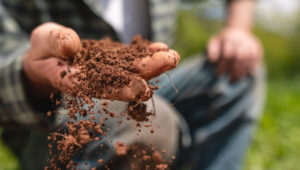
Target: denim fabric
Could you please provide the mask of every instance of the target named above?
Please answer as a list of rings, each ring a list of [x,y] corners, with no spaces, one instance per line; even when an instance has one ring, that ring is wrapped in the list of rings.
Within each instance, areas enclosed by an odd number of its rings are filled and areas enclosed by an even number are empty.
[[[257,75],[244,77],[235,82],[230,82],[228,75],[216,76],[215,65],[208,62],[204,57],[197,56],[180,65],[179,67],[169,73],[172,82],[179,92],[178,95],[172,86],[167,74],[162,75],[153,81],[159,80],[158,84],[160,88],[157,93],[174,104],[174,107],[179,111],[183,118],[182,122],[187,122],[189,129],[189,134],[192,139],[191,145],[186,147],[182,146],[178,154],[178,163],[177,168],[201,170],[199,169],[212,170],[235,170],[240,169],[247,147],[251,139],[255,125],[261,114],[261,110],[264,102],[264,73],[263,69],[257,72]]]

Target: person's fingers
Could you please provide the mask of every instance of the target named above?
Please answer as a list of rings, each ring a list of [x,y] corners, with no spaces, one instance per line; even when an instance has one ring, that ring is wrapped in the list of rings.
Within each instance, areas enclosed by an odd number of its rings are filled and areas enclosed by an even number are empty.
[[[209,42],[207,48],[208,58],[210,62],[216,62],[219,58],[220,56],[221,44],[218,38],[216,37],[212,37]]]
[[[43,70],[50,70],[45,73],[49,81],[54,88],[58,90],[68,94],[72,94],[72,91],[77,81],[76,77],[73,75],[80,70],[69,66],[63,61],[58,58],[51,57],[53,58],[44,59],[47,60],[48,65]],[[147,82],[140,77],[139,76],[135,76],[128,85],[120,89],[117,89],[113,87],[108,86],[103,90],[104,92],[102,98],[105,99],[115,100],[128,101],[133,101],[140,100],[145,101],[151,98],[152,92],[148,86]],[[57,65],[58,59],[61,64]]]
[[[242,60],[237,58],[236,59],[233,63],[232,66],[232,70],[230,74],[230,79],[233,83],[234,82],[238,80],[244,76],[247,75],[248,67],[248,65],[247,60],[243,59]]]
[[[102,97],[104,99],[116,100],[127,101],[133,101],[140,100],[145,101],[151,98],[152,94],[152,92],[150,88],[148,86],[146,81],[141,78],[137,76],[130,81],[129,85],[124,87],[120,89],[116,89],[112,87],[109,87],[109,86],[104,89],[104,93]]]
[[[248,67],[251,63],[248,62],[249,54],[250,54],[250,50],[247,45],[243,44],[245,45],[241,45],[237,47],[236,52],[236,64],[238,68],[238,70],[236,70],[237,74],[236,72],[237,77],[236,77],[237,79],[244,75],[248,72]]]
[[[75,54],[80,48],[80,39],[76,32],[75,31],[71,29],[55,23],[46,23],[41,25],[34,29],[31,35],[31,42],[32,48],[31,48],[34,52],[36,56],[44,58],[53,57],[53,56],[58,57],[66,58]]]
[[[227,69],[227,65],[228,59],[227,59],[223,57],[222,57],[218,60],[217,67],[216,71],[218,75],[221,75],[225,73]]]
[[[47,82],[49,82],[46,84],[49,84],[54,88],[60,91],[65,92],[72,89],[73,87],[73,81],[76,81],[74,76],[75,69],[68,66],[67,63],[59,58],[54,57],[50,57],[45,59],[41,61],[35,62],[35,60],[32,64],[34,65],[35,70],[39,70],[38,71],[32,71],[34,77],[41,77],[37,75],[34,74],[38,74],[40,75],[42,74],[45,80],[42,81]],[[46,64],[41,64],[40,62],[44,62]]]
[[[238,67],[240,67],[240,63],[239,62],[235,60],[232,64],[232,68],[230,74],[230,81],[233,82],[237,80],[237,78],[239,75],[240,68]]]
[[[147,80],[148,80],[157,76],[163,73],[176,67],[177,66],[180,59],[180,55],[175,51],[170,49],[171,50],[166,51],[162,51],[154,53],[152,56],[149,56],[145,58],[137,60],[134,63],[134,65],[137,71],[137,73],[139,73],[141,77]]]
[[[252,63],[253,55],[253,51],[251,47],[251,43],[244,43],[237,46],[236,50],[235,63],[231,75],[232,73],[232,80],[235,81],[248,74],[251,67],[252,67],[253,61]]]
[[[166,44],[162,42],[155,42],[151,43],[148,47],[149,49],[154,51],[159,50],[168,50],[169,49],[167,44]]]
[[[234,52],[235,46],[236,45],[229,40],[224,40],[222,43],[222,45],[221,56],[225,58],[229,58],[228,59],[233,57],[235,50]]]
[[[234,47],[232,42],[228,40],[223,40],[221,43],[220,52],[220,56],[217,68],[217,74],[220,75],[226,73],[230,73],[230,72],[232,65],[234,53]]]

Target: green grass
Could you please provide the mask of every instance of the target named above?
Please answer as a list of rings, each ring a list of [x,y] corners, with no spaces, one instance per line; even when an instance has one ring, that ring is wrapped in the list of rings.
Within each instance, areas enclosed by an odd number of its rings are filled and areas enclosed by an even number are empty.
[[[283,37],[258,28],[254,31],[262,41],[265,48],[266,63],[268,68],[269,76],[267,98],[266,108],[260,124],[255,134],[254,139],[246,158],[244,169],[247,170],[293,170],[300,169],[300,105],[300,63],[298,59],[300,55],[300,33],[292,37]],[[178,35],[175,43],[174,48],[179,51],[183,58],[205,50],[206,42],[210,36],[220,30],[222,23],[214,21],[208,21],[195,16],[190,12],[182,11],[179,16]],[[14,170],[18,169],[18,164],[16,159],[10,151],[3,144],[0,139],[0,170]]]
[[[245,165],[245,170],[265,170],[269,169],[274,170],[294,170],[299,169],[300,164],[299,160],[300,156],[300,106],[299,108],[300,100],[300,78],[298,78],[293,80],[281,79],[269,81],[267,97],[267,102],[264,115],[255,135],[253,143],[248,153]]]

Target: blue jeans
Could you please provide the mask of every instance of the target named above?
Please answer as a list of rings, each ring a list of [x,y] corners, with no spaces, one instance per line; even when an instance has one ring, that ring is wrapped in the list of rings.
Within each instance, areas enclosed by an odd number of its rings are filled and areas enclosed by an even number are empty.
[[[262,112],[262,108],[264,101],[264,73],[261,69],[255,76],[248,76],[232,83],[226,75],[216,76],[215,65],[207,62],[206,58],[196,57],[183,63],[177,68],[169,73],[172,81],[179,92],[178,95],[171,85],[169,80],[165,74],[159,77],[159,89],[157,93],[172,103],[182,116],[182,121],[186,121],[190,132],[183,132],[188,134],[191,138],[191,143],[186,146],[182,146],[178,154],[176,169],[213,170],[236,170],[241,169],[242,162],[253,133],[256,123]]]

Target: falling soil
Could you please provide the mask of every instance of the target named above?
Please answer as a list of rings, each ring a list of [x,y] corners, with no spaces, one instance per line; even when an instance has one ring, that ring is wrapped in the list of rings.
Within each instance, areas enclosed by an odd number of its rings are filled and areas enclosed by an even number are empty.
[[[140,102],[130,102],[128,106],[127,112],[129,116],[130,116],[137,121],[149,121],[148,117],[154,113],[150,112],[147,112],[147,108],[145,104]]]
[[[104,114],[102,113],[94,113],[93,109],[95,105],[93,98],[100,99],[106,99],[115,100],[119,99],[123,89],[136,83],[140,78],[138,71],[134,68],[134,63],[145,57],[151,57],[155,51],[148,49],[150,42],[141,38],[140,36],[135,36],[130,45],[125,45],[119,42],[115,42],[108,38],[101,40],[81,40],[81,50],[75,56],[71,57],[67,60],[68,64],[77,70],[74,74],[76,81],[72,82],[74,86],[73,90],[69,91],[69,95],[62,98],[62,101],[57,100],[55,104],[65,103],[65,109],[69,110],[67,113],[69,120],[56,130],[50,134],[48,138],[49,142],[48,146],[50,155],[49,162],[51,164],[44,169],[61,169],[61,164],[68,169],[76,169],[77,163],[72,161],[72,157],[76,155],[81,150],[85,148],[88,143],[99,140],[108,136],[107,131],[109,130],[105,126],[105,120],[109,119],[108,117],[95,120],[95,114]],[[146,111],[146,105],[141,102],[145,96],[149,99],[157,87],[153,87],[146,83],[135,87],[134,97],[129,97],[130,101],[128,105],[127,114],[133,119],[137,121],[149,121],[148,117],[154,114]],[[152,165],[145,165],[144,169],[166,169],[168,166],[163,159],[161,155],[158,151],[151,151],[152,154],[142,148],[131,148],[120,141],[115,144],[115,151],[117,156],[126,156],[128,152],[134,155],[140,154],[139,159],[144,162],[148,162],[152,161],[157,164]],[[109,102],[102,102],[102,110],[111,118],[115,118],[115,113],[108,110]],[[67,74],[71,74],[72,70],[66,70],[60,73],[63,79]],[[102,165],[107,160],[99,159],[97,164]],[[51,116],[54,112],[49,111],[46,115]],[[53,94],[49,97],[54,100]],[[85,120],[76,120],[81,117]],[[82,106],[88,105],[87,109]],[[145,89],[149,89],[146,94]],[[150,133],[154,133],[153,128]]]

